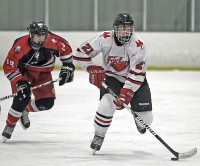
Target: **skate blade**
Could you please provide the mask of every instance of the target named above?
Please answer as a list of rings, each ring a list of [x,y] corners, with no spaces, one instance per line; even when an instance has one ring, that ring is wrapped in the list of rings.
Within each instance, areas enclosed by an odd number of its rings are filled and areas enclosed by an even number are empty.
[[[96,154],[96,150],[92,150],[92,154],[95,155]]]
[[[21,125],[24,130],[26,130],[28,129],[24,127],[20,119],[19,121]]]
[[[3,143],[5,143],[6,142],[8,138],[7,138],[3,136]]]

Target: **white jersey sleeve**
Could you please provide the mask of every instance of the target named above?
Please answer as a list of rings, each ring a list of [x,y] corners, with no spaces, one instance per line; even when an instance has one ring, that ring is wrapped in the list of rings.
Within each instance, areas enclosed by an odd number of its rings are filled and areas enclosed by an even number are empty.
[[[86,68],[94,63],[92,63],[92,58],[93,58],[98,55],[101,51],[100,43],[101,37],[101,33],[93,37],[88,40],[87,40],[80,45],[75,53],[74,58],[81,67],[82,69],[86,71]]]
[[[146,48],[145,44],[139,39],[136,38],[131,44],[133,46],[129,48],[132,48],[131,55],[129,56],[130,58],[130,69],[125,81],[124,88],[128,88],[133,90],[135,92],[137,91],[144,81],[146,74],[147,66],[146,61],[147,57]]]

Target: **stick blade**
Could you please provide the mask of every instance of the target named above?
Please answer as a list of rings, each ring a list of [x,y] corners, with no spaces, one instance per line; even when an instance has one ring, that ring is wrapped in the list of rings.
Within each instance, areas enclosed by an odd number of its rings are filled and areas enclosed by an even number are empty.
[[[187,152],[183,153],[179,153],[178,156],[179,159],[185,159],[190,158],[197,154],[197,148],[196,147]]]
[[[7,138],[3,136],[3,142],[4,144],[7,140]]]

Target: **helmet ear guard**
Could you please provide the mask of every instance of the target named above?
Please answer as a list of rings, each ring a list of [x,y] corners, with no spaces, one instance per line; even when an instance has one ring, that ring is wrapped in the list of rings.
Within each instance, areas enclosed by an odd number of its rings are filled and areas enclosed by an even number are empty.
[[[129,15],[131,14],[125,13],[119,13],[114,21],[113,25],[114,31],[114,33],[118,41],[122,44],[123,44],[127,43],[130,39],[132,35],[132,33],[134,30],[134,22],[131,16]],[[122,31],[125,32],[126,35],[122,35]]]

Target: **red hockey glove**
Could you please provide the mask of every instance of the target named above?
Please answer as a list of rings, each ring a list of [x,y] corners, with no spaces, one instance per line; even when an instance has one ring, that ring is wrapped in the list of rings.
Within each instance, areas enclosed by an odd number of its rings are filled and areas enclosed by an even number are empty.
[[[124,105],[124,103],[128,105],[133,97],[134,96],[134,92],[130,89],[125,88],[121,88],[119,97],[117,97],[119,98],[113,101],[116,106],[117,110],[120,110],[124,108],[123,103]]]
[[[105,77],[105,71],[103,67],[99,66],[91,65],[92,66],[88,66],[87,69],[87,70],[89,74],[89,82],[94,85],[98,87],[99,88],[101,88],[102,81],[104,81]]]

